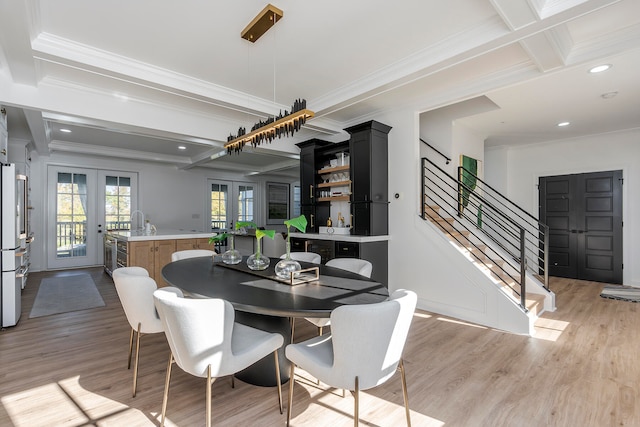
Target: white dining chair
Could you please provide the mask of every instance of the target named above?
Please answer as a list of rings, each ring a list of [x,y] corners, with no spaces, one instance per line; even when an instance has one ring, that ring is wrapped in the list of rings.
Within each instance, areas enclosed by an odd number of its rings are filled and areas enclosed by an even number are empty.
[[[130,335],[128,365],[130,370],[135,337],[135,352],[132,396],[136,396],[141,335],[163,332],[163,327],[154,305],[153,292],[158,288],[154,279],[150,278],[146,269],[139,267],[121,267],[114,270],[112,274],[116,290],[126,316],[131,328]],[[174,292],[179,292],[176,287]]]
[[[234,308],[229,302],[222,299],[187,299],[173,293],[171,288],[160,288],[153,294],[171,352],[168,362],[162,408],[161,426],[164,427],[172,365],[174,361],[185,372],[197,377],[207,378],[206,395],[206,427],[211,426],[211,387],[216,378],[232,375],[252,365],[270,353],[274,354],[279,407],[282,414],[282,397],[278,356],[278,350],[283,344],[284,340],[281,334],[267,332],[234,322],[235,316]]]
[[[312,252],[290,252],[290,258],[297,261],[307,262],[315,264],[321,264],[321,257],[319,254]],[[286,253],[282,255],[279,257],[282,259],[286,258]]]
[[[188,250],[177,251],[172,253],[172,262],[184,259],[198,257],[202,257],[207,256],[212,257],[217,254],[214,250],[199,249],[192,249]]]
[[[287,345],[285,351],[286,356],[291,362],[287,417],[287,427],[291,420],[296,365],[328,386],[350,390],[354,396],[354,425],[359,426],[359,391],[373,388],[384,383],[400,368],[401,378],[407,425],[411,425],[405,373],[402,357],[403,351],[418,298],[414,292],[402,289],[396,291],[385,301],[373,304],[355,305],[345,305],[337,308],[331,313],[332,330],[330,335],[316,337],[300,343]]]
[[[370,261],[354,258],[335,258],[326,262],[325,265],[329,267],[339,268],[345,270],[370,278],[372,271],[372,265]],[[324,327],[330,324],[330,318],[304,318],[308,321],[315,325],[318,329],[318,334],[322,336]]]

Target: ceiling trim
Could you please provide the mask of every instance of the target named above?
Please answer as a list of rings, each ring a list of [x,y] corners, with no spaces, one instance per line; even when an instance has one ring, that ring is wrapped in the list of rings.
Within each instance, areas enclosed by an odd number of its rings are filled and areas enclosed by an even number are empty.
[[[78,154],[122,158],[130,160],[139,160],[151,162],[156,162],[178,164],[188,163],[189,159],[184,157],[160,154],[127,149],[100,146],[89,144],[68,142],[68,141],[53,140],[49,144],[50,151],[67,152]]]

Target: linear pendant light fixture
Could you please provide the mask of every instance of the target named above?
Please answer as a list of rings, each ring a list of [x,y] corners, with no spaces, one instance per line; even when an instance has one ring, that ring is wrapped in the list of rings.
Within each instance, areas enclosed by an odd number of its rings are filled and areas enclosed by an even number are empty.
[[[276,138],[280,138],[284,136],[290,136],[299,131],[308,118],[314,117],[314,113],[306,108],[306,100],[300,98],[293,103],[290,114],[286,109],[283,115],[282,110],[279,115],[257,123],[252,127],[251,132],[247,134],[245,127],[240,127],[236,136],[230,134],[224,147],[230,155],[233,152],[239,153],[248,142],[255,147],[263,142],[270,142]],[[283,11],[269,3],[249,24],[241,33],[241,37],[253,43],[265,33],[283,17]]]
[[[238,136],[229,135],[227,142],[224,146],[229,154],[233,152],[239,153],[243,148],[245,144],[249,143],[255,147],[263,142],[270,142],[276,138],[280,138],[284,136],[291,136],[296,132],[300,130],[308,118],[314,117],[314,112],[310,110],[306,109],[306,100],[296,100],[290,114],[285,110],[284,114],[280,113],[278,116],[256,123],[253,127],[250,133],[246,134],[246,130],[242,127],[238,129]]]

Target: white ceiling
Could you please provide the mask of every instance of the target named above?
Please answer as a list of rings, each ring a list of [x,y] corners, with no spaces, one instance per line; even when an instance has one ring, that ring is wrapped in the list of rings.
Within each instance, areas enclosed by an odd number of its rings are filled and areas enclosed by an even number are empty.
[[[640,127],[640,0],[433,0],[384,2],[379,0],[321,1],[273,0],[273,4],[284,11],[284,17],[254,44],[239,37],[242,30],[267,3],[255,0],[238,2],[139,0],[88,1],[84,0],[0,0],[0,104],[8,106],[10,138],[30,141],[41,156],[56,151],[166,162],[181,168],[210,167],[253,173],[296,174],[296,143],[313,137],[339,142],[348,138],[343,129],[371,118],[382,111],[403,108],[424,112],[480,98],[494,109],[458,120],[486,138],[486,146],[525,144]],[[289,107],[299,97],[317,114],[296,136],[235,155],[216,157],[229,134]],[[587,74],[589,67],[602,63],[612,63],[613,69],[598,75]],[[618,92],[614,98],[602,99],[602,93]],[[556,122],[571,121],[568,127],[556,128]]]

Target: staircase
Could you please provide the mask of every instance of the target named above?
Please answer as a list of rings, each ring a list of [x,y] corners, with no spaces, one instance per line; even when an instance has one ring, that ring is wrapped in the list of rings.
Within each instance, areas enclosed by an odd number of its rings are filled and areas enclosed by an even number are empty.
[[[509,200],[464,167],[459,167],[457,176],[453,177],[427,158],[422,158],[422,208],[421,217],[446,236],[459,253],[483,273],[501,295],[517,304],[520,310],[530,318],[530,325],[543,311],[555,311],[555,295],[550,291],[548,283],[548,227]]]

